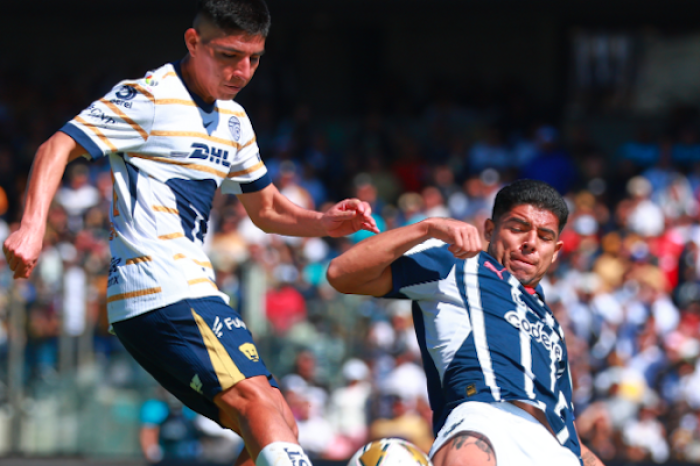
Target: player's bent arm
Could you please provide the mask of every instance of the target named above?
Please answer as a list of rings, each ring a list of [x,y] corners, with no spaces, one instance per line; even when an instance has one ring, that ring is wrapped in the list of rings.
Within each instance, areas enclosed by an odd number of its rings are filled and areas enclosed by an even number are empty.
[[[331,261],[327,275],[330,284],[340,292],[377,296],[384,296],[392,290],[391,264],[410,249],[430,238],[439,239],[451,245],[449,249],[456,257],[464,258],[473,256],[481,250],[481,241],[478,231],[471,225],[451,219],[439,218],[430,218],[423,221],[376,235],[361,242]]]
[[[260,191],[237,195],[256,226],[268,233],[276,233],[289,236],[311,237],[330,236],[343,236],[361,229],[378,232],[376,225],[371,216],[371,209],[368,204],[355,199],[346,200],[339,203],[324,213],[305,209],[295,204],[279,192],[279,190],[271,184]]]
[[[581,457],[584,466],[605,466],[603,462],[587,447],[581,442],[579,437],[579,442],[581,446]]]
[[[325,234],[321,222],[322,213],[308,210],[296,205],[279,192],[275,185],[271,184],[261,190],[256,192],[240,194],[238,198],[242,203],[254,224],[267,233],[276,233],[291,236],[302,236],[311,237],[322,236]]]
[[[69,162],[88,152],[73,139],[62,132],[57,132],[39,147],[32,165],[26,197],[25,207],[19,229],[11,234],[4,243],[3,248],[9,266],[14,272],[14,278],[28,278],[37,261],[41,248],[49,207],[58,187],[66,166]]]

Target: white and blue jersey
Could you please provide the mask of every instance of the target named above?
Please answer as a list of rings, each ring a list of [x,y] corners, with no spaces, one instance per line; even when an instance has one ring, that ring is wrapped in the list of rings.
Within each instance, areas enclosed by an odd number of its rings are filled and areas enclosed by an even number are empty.
[[[113,258],[108,278],[107,303],[110,322],[118,322],[183,300],[217,296],[228,302],[228,297],[217,290],[212,264],[202,248],[215,191],[219,188],[228,195],[260,191],[272,182],[261,159],[251,123],[243,108],[234,101],[218,101],[208,104],[188,89],[182,77],[178,62],[150,71],[143,79],[123,81],[104,97],[96,101],[61,129],[84,147],[93,159],[105,156],[109,157],[114,183],[113,205],[110,214],[112,232],[110,245]]]
[[[572,388],[566,346],[562,329],[545,303],[541,288],[531,295],[503,266],[485,252],[467,260],[456,259],[448,250],[448,245],[438,240],[429,240],[409,251],[392,264],[393,290],[385,297],[413,299],[413,318],[428,381],[429,398],[434,414],[434,432],[440,431],[449,413],[461,403],[472,401],[488,402],[523,401],[541,409],[545,414],[560,443],[579,457],[581,452],[573,421]]]

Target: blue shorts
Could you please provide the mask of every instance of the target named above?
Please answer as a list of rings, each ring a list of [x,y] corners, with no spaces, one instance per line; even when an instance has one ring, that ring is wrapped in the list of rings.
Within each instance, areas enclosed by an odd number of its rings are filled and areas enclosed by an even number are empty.
[[[183,300],[168,306],[113,324],[114,331],[119,339],[135,360],[165,388],[191,409],[219,423],[219,409],[212,400],[216,395],[245,379],[257,376],[265,376],[272,387],[280,388],[259,356],[251,335],[238,313],[217,297],[204,298]]]

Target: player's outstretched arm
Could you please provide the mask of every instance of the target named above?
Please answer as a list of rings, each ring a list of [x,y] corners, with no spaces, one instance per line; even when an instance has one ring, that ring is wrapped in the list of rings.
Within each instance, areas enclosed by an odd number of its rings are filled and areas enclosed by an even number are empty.
[[[14,278],[28,278],[35,266],[42,248],[42,242],[46,227],[46,222],[50,204],[55,194],[67,164],[82,155],[87,154],[86,150],[65,133],[57,132],[39,147],[32,166],[26,198],[24,211],[19,229],[11,234],[3,244],[3,252],[10,268],[14,273]]]
[[[462,259],[472,257],[482,250],[481,238],[479,232],[473,225],[447,218],[430,218],[423,221],[376,235],[361,242],[331,261],[327,275],[329,282],[334,288],[343,293],[382,296],[391,291],[392,287],[391,263],[415,246],[433,237],[451,245],[448,249],[457,257]]]
[[[252,221],[265,232],[281,234],[289,236],[312,237],[330,236],[337,237],[347,235],[362,229],[378,233],[375,222],[371,215],[371,209],[369,205],[356,199],[343,200],[324,213],[308,210],[296,205],[283,195],[279,191],[274,185],[269,185],[261,191],[238,195]]]

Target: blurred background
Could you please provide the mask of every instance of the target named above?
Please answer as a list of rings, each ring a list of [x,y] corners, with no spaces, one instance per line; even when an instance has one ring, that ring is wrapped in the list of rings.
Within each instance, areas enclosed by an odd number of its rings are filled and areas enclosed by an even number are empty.
[[[584,442],[608,464],[700,464],[700,12],[692,0],[641,1],[444,0],[268,0],[274,23],[258,73],[238,99],[250,115],[266,166],[280,190],[298,204],[319,210],[349,195],[370,202],[382,231],[436,216],[450,216],[483,226],[500,186],[523,176],[547,181],[565,195],[571,210],[564,250],[543,284],[550,306],[566,330],[573,373],[578,430]],[[107,330],[105,296],[110,260],[108,241],[111,180],[105,161],[70,164],[49,215],[44,251],[31,280],[15,281],[0,258],[0,463],[65,464],[232,463],[242,445],[239,439],[182,407],[159,388]],[[329,260],[366,236],[363,232],[344,239],[297,239],[264,234],[255,228],[234,196],[218,196],[206,246],[217,273],[217,284],[243,313],[265,361],[278,378],[300,426],[300,441],[317,464],[342,463],[369,439],[398,435],[427,450],[433,441],[423,376],[408,303],[337,294],[324,280]],[[188,0],[1,2],[0,16],[0,241],[18,226],[28,173],[37,147],[67,121],[122,79],[135,77],[184,55],[183,31],[191,25],[194,3]]]

